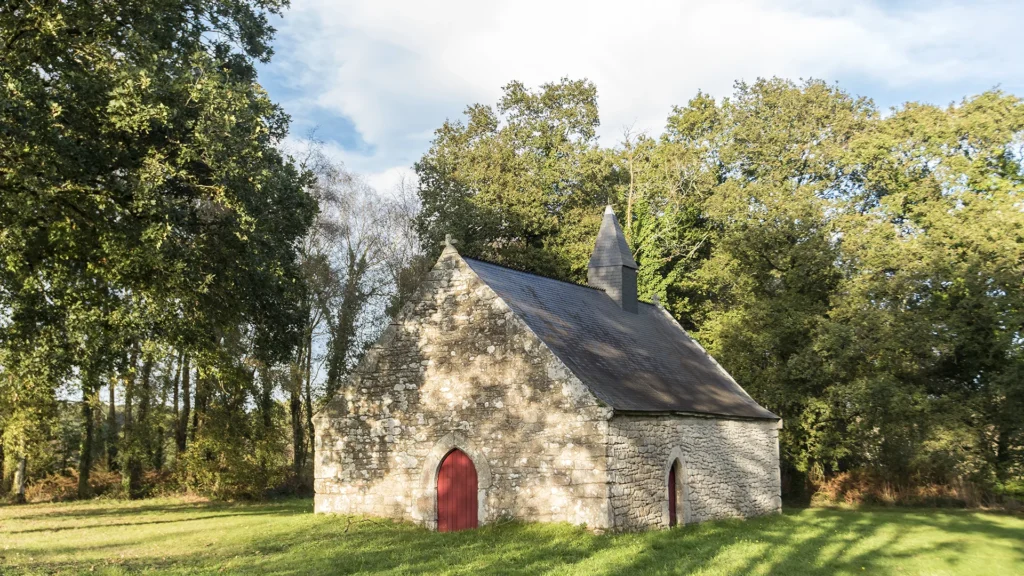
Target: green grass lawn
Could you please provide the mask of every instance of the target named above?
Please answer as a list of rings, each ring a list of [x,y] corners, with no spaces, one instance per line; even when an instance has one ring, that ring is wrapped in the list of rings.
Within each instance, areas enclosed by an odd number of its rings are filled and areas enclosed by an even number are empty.
[[[453,534],[438,534],[404,523],[312,514],[312,500],[298,499],[259,504],[193,503],[178,498],[129,502],[102,500],[81,503],[0,507],[0,574],[79,573],[117,574],[143,572],[179,573],[394,574],[580,574],[585,576],[648,574],[945,574],[1024,575],[1024,517],[981,512],[927,509],[791,510],[782,515],[743,521],[712,522],[668,531],[596,536],[583,529],[566,525],[507,524]]]

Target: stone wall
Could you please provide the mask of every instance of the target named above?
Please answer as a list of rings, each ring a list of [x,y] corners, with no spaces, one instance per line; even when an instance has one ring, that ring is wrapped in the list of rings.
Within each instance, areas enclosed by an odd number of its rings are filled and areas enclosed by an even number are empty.
[[[535,521],[564,521],[593,528],[638,529],[669,525],[667,483],[670,463],[679,459],[679,520],[685,522],[779,512],[778,423],[680,416],[615,415],[588,391],[489,287],[483,284],[453,249],[447,248],[417,294],[362,361],[346,385],[316,418],[315,511],[381,516],[415,521],[432,528],[436,522],[436,473],[442,459],[453,447],[467,452],[477,469],[479,518],[481,525],[504,517]]]
[[[602,406],[489,287],[482,283],[452,248],[447,248],[418,293],[362,361],[345,387],[316,418],[315,511],[372,515],[412,520],[433,528],[436,521],[436,472],[442,458],[453,447],[468,453],[478,471],[480,524],[507,516],[535,521],[565,521],[603,529],[611,524],[606,466],[607,430],[611,410]]]
[[[614,529],[626,530],[665,527],[669,525],[668,494],[669,468],[676,459],[680,462],[677,514],[680,524],[727,517],[747,517],[781,511],[777,422],[718,419],[692,416],[639,416],[618,414],[609,421],[609,478]]]

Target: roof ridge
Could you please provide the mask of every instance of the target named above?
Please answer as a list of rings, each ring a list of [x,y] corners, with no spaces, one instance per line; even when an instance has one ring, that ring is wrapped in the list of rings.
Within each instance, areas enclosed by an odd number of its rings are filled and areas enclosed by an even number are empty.
[[[541,278],[555,281],[580,287],[591,289],[596,291],[605,292],[603,288],[594,287],[588,284],[580,283],[544,275],[539,273],[499,263],[489,260],[477,257],[473,257],[465,256],[460,254],[461,257],[468,260],[472,260],[486,264],[530,275]],[[638,298],[638,303],[652,306],[656,306],[652,300],[645,300]]]
[[[604,289],[585,284],[544,275],[539,273],[511,266],[480,258],[461,255],[465,260],[473,260],[482,263],[495,266],[533,276],[589,289],[602,292],[606,292]]]

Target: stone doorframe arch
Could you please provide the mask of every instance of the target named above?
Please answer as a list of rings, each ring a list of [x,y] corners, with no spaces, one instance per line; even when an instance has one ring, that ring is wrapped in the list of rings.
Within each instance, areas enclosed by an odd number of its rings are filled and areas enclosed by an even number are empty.
[[[453,432],[446,435],[435,443],[427,455],[421,472],[420,485],[422,495],[418,502],[418,510],[425,526],[433,530],[437,529],[437,477],[444,457],[453,450],[457,449],[462,451],[470,458],[477,473],[478,491],[478,525],[483,526],[487,517],[486,502],[486,495],[492,484],[492,475],[485,456],[460,432]]]
[[[688,478],[688,468],[684,453],[681,448],[677,446],[670,453],[666,463],[663,468],[662,480],[662,487],[667,488],[670,472],[673,465],[677,460],[681,466],[675,482],[683,489],[677,494],[677,498],[681,500],[683,512],[681,516],[677,514],[677,518],[681,519],[681,525],[691,524],[691,511]],[[668,495],[666,493],[662,503],[663,519],[663,525],[667,528],[670,524],[670,515]],[[679,505],[677,501],[677,511]]]

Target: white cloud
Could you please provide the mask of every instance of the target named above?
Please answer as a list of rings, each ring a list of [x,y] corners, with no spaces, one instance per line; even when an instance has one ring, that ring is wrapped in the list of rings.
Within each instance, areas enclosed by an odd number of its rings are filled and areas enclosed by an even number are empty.
[[[369,173],[364,176],[367,183],[376,190],[383,193],[388,194],[394,193],[399,186],[416,182],[416,174],[410,167],[404,166],[396,166],[380,172]]]
[[[733,80],[773,76],[855,80],[891,89],[973,81],[988,86],[1022,77],[1024,60],[1003,55],[1023,52],[1017,28],[1024,19],[1024,4],[1004,2],[963,5],[924,2],[887,10],[872,2],[787,2],[642,0],[628,3],[523,0],[516,3],[295,0],[279,26],[278,55],[272,67],[303,95],[282,102],[294,116],[328,113],[348,117],[370,148],[366,153],[343,152],[349,166],[383,185],[392,181],[426,149],[432,130],[473,102],[493,103],[508,80],[517,79],[533,86],[565,76],[590,78],[598,86],[602,119],[601,137],[608,143],[618,140],[625,125],[658,134],[672,105],[685,103],[700,88],[718,97],[729,94]]]
[[[318,145],[324,154],[336,162],[340,162],[346,171],[356,176],[375,190],[386,195],[395,194],[400,186],[406,186],[413,185],[417,179],[416,175],[410,166],[402,165],[394,166],[381,170],[375,170],[370,166],[375,162],[373,158],[346,150],[333,141],[319,141]],[[303,137],[289,136],[281,144],[281,150],[300,160],[307,152],[310,146],[310,141]]]

